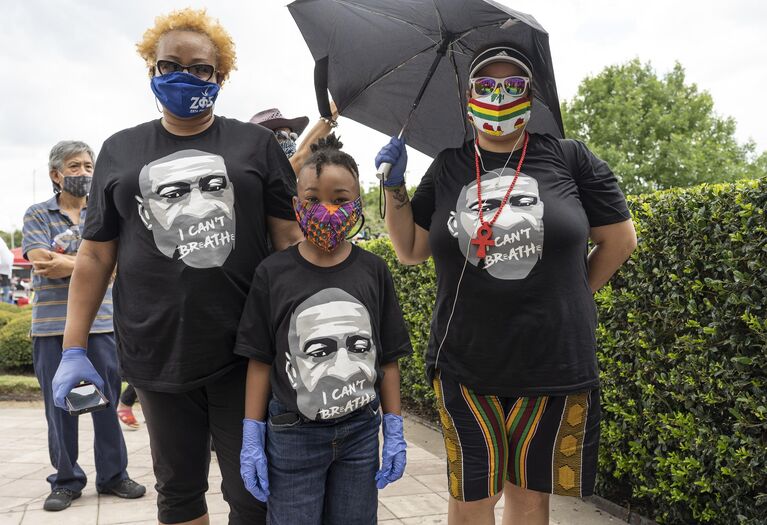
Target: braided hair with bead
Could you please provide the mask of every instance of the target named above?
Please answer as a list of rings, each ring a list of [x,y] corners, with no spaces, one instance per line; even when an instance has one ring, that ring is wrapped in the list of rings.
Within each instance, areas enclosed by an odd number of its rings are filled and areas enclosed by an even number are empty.
[[[341,151],[343,144],[335,134],[336,133],[332,133],[325,138],[320,138],[317,143],[310,145],[312,153],[302,167],[310,166],[314,166],[316,171],[316,176],[319,178],[323,165],[336,165],[348,169],[359,181],[359,175],[358,166],[355,160],[348,153]]]

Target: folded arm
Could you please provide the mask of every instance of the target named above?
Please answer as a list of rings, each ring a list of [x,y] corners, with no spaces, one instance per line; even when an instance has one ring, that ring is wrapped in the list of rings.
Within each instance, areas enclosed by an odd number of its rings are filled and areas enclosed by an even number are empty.
[[[59,279],[71,276],[75,265],[75,255],[63,254],[40,248],[31,249],[27,254],[27,258],[32,262],[35,274],[51,279]]]

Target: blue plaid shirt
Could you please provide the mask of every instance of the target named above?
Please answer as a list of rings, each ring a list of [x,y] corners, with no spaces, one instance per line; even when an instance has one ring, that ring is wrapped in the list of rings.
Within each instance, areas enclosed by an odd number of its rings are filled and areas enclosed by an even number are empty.
[[[77,252],[81,241],[81,227],[85,224],[86,209],[81,210],[80,221],[78,225],[73,224],[70,218],[60,210],[58,200],[56,195],[47,201],[33,205],[26,212],[24,217],[22,250],[26,259],[28,252],[35,249],[43,249],[73,255]],[[33,303],[32,336],[43,336],[62,335],[64,331],[70,278],[52,279],[33,274],[33,287],[35,294]],[[89,333],[113,333],[113,323],[112,288],[110,284]]]

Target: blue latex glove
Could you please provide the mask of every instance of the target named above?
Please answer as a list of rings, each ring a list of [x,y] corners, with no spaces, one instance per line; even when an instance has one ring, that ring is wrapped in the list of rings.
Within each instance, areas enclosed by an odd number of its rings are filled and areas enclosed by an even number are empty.
[[[52,388],[54,405],[65,410],[68,410],[65,399],[72,389],[83,381],[89,382],[93,384],[102,392],[104,392],[104,380],[95,369],[86,354],[86,349],[82,347],[71,347],[63,350],[62,357],[59,365],[52,381]]]
[[[407,164],[407,153],[404,139],[400,139],[396,137],[392,137],[389,143],[382,148],[375,159],[375,165],[377,170],[382,163],[390,163],[392,167],[387,179],[384,183],[385,186],[392,187],[401,186],[404,182],[404,176]]]
[[[267,501],[269,493],[267,462],[265,451],[265,439],[266,423],[261,421],[245,418],[243,422],[243,435],[240,459],[240,472],[246,489],[257,499],[263,502]]]
[[[383,415],[383,429],[384,439],[381,468],[375,476],[377,487],[380,490],[390,483],[398,480],[403,476],[406,464],[406,450],[407,446],[404,438],[403,425],[403,420],[401,416],[394,414],[388,413]]]

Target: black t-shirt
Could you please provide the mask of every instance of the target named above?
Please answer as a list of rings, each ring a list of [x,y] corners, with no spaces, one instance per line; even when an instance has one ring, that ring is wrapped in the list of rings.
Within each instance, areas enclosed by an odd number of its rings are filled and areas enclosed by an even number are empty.
[[[263,127],[217,116],[213,124],[200,134],[186,137],[172,135],[156,120],[116,133],[104,143],[96,164],[83,237],[95,241],[108,241],[119,237],[116,280],[114,288],[115,328],[123,376],[136,386],[151,390],[177,392],[195,388],[230,369],[243,359],[233,353],[236,331],[255,268],[268,254],[266,217],[294,220],[291,200],[295,186],[295,174],[273,134]]]
[[[239,328],[235,353],[272,365],[271,382],[273,395],[291,411],[311,420],[335,419],[364,406],[376,399],[381,378],[381,367],[411,353],[411,343],[396,296],[391,275],[384,261],[375,255],[355,246],[344,261],[332,267],[318,267],[303,258],[296,245],[282,252],[271,255],[257,268]]]
[[[427,355],[427,372],[432,378],[435,368],[481,393],[509,396],[562,395],[597,387],[598,377],[595,348],[596,309],[588,283],[587,246],[590,228],[625,221],[630,217],[624,197],[610,168],[580,143],[532,133],[523,166],[513,192],[487,239],[495,242],[481,259],[476,256],[479,246],[471,243],[478,216],[475,158],[473,142],[439,154],[424,177],[411,201],[415,223],[428,231],[437,277],[437,294]],[[509,155],[481,151],[483,219],[488,222],[498,209],[513,178],[522,149],[516,151],[501,174]]]

